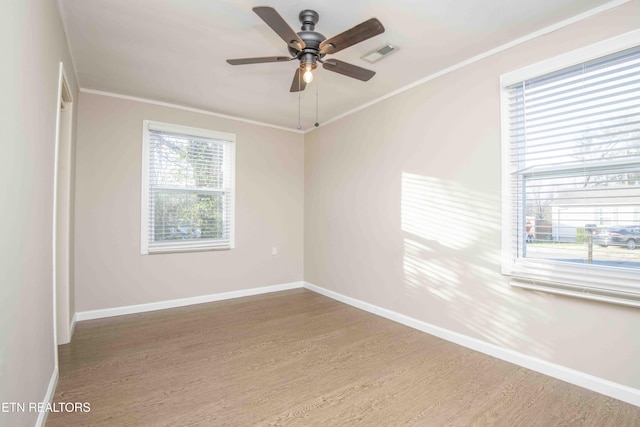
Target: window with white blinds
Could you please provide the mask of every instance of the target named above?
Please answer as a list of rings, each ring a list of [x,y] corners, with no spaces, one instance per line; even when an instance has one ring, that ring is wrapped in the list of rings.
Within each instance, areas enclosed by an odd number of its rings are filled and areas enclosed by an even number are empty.
[[[633,33],[605,42],[502,76],[503,152],[503,273],[511,276],[513,285],[623,304],[640,306],[640,37]]]
[[[234,248],[234,187],[235,165],[235,135],[207,130],[151,121],[143,121],[143,155],[141,241],[141,254],[223,249]]]

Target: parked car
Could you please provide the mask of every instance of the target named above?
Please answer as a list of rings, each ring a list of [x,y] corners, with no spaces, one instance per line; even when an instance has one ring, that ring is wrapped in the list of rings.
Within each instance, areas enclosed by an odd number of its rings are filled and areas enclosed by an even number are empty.
[[[640,245],[640,225],[635,225],[631,226],[622,226],[610,227],[598,230],[593,239],[593,243],[597,244],[603,247],[606,247],[610,245],[617,246],[624,246],[629,249],[634,249]]]

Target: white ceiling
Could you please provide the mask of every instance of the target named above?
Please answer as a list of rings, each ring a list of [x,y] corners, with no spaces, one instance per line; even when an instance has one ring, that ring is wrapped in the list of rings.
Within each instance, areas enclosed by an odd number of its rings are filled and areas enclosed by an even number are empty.
[[[319,122],[324,122],[457,63],[556,23],[608,3],[610,0],[450,0],[428,1],[402,0],[272,0],[267,3],[249,0],[59,0],[60,6],[81,88],[155,100],[295,129],[298,123],[298,94],[288,92],[297,61],[236,66],[225,63],[226,58],[288,55],[286,44],[251,10],[253,6],[266,5],[274,7],[293,29],[299,31],[298,13],[304,9],[314,9],[321,15],[315,30],[329,38],[371,17],[377,17],[387,29],[385,33],[330,56],[377,72],[369,82],[363,82],[321,69],[314,72],[316,78],[301,95],[302,129],[313,128],[316,112],[316,84],[319,85]],[[385,43],[399,47],[397,52],[374,64],[363,61],[360,57]]]

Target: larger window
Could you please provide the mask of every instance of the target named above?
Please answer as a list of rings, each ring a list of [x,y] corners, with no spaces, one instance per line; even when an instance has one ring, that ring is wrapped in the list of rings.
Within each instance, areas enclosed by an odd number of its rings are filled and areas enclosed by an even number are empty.
[[[178,252],[219,249],[231,249],[234,245],[234,200],[235,136],[230,134],[151,121],[143,121],[143,135],[142,212],[141,221],[141,253]]]
[[[502,76],[503,140],[503,273],[513,277],[513,285],[632,305],[640,305],[640,224],[637,213],[640,207],[640,35],[635,32]]]

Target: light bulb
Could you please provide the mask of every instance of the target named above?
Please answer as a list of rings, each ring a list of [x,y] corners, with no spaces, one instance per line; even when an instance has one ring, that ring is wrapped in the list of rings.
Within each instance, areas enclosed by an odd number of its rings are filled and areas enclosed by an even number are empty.
[[[307,68],[303,75],[303,79],[307,84],[312,82],[313,78],[313,75],[311,71],[311,68]]]

